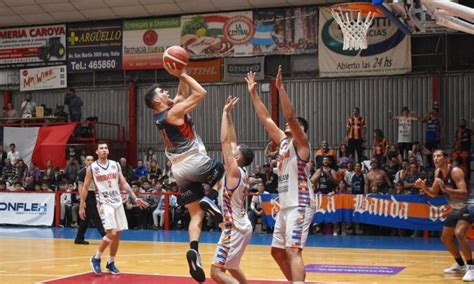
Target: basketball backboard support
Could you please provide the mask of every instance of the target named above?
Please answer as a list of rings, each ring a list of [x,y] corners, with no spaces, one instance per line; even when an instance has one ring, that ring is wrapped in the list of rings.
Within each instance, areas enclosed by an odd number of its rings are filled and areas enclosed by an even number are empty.
[[[373,5],[375,5],[390,19],[398,26],[402,22],[401,30],[405,26],[412,34],[428,34],[447,33],[459,31],[467,33],[474,34],[474,9],[464,5],[448,0],[372,0]]]

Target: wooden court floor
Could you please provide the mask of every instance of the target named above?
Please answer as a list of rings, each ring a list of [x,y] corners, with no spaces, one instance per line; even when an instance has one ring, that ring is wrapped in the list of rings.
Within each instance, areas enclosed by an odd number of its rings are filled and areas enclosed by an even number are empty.
[[[406,267],[396,275],[383,275],[340,273],[307,273],[307,281],[321,283],[461,283],[461,276],[444,276],[441,270],[452,264],[452,259],[447,252],[441,251],[335,248],[323,248],[309,247],[304,250],[304,256],[305,264],[328,264],[378,266],[389,266]],[[97,248],[99,241],[94,239],[89,246],[74,245],[70,239],[38,238],[7,238],[0,238],[0,283],[34,283],[90,271],[89,260]],[[187,247],[186,243],[135,241],[122,241],[116,263],[122,272],[187,276],[187,266],[184,256]],[[269,246],[259,245],[250,245],[247,249],[242,261],[241,266],[248,279],[283,280],[283,276],[269,253]],[[200,249],[204,266],[208,276],[211,258],[215,247],[211,244],[201,244]],[[206,283],[214,283],[210,280]]]

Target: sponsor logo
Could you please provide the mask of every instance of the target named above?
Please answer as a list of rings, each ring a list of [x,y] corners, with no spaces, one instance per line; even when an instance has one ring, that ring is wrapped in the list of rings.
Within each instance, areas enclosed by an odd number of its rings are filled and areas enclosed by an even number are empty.
[[[147,30],[143,35],[143,41],[147,46],[151,46],[156,44],[158,40],[158,35],[156,31],[152,30]]]
[[[99,31],[87,32],[79,32],[77,35],[74,31],[69,34],[68,40],[71,46],[78,44],[88,44],[111,41],[112,42],[121,41],[122,37],[122,30],[97,30]]]
[[[14,30],[15,29],[7,30],[0,30],[0,39],[11,39],[20,38],[33,37],[31,38],[38,37],[52,36],[59,35],[63,35],[65,34],[65,30],[64,26],[55,26],[53,27],[42,27],[26,29]]]
[[[36,203],[16,202],[0,202],[0,211],[12,211],[20,213],[35,212],[47,212],[47,203]]]
[[[255,33],[255,27],[252,20],[247,17],[243,16],[234,16],[236,17],[229,18],[226,22],[223,29],[224,31],[224,39],[229,42],[233,44],[244,44],[250,41],[253,37]]]

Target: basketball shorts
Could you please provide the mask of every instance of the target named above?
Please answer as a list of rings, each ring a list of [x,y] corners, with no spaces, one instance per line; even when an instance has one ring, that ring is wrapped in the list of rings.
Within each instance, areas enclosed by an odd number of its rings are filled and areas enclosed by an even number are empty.
[[[99,214],[101,218],[102,223],[105,230],[109,230],[114,229],[119,231],[128,230],[128,224],[123,204],[117,207],[115,207],[107,204],[103,204],[99,206]]]
[[[468,204],[461,209],[457,209],[453,208],[446,219],[445,222],[444,226],[447,227],[454,227],[458,224],[456,223],[460,220],[463,220],[471,224],[474,220],[474,204]]]
[[[312,222],[314,213],[314,209],[310,207],[304,207],[301,206],[297,207],[292,207],[283,209],[277,214],[272,243],[272,247],[284,249],[287,248],[304,248],[307,238],[310,226]]]
[[[220,268],[227,269],[238,269],[240,264],[241,259],[248,244],[251,238],[252,234],[252,227],[250,223],[246,230],[241,231],[234,228],[228,232],[225,230],[222,231],[220,239],[217,245],[212,263],[212,265]]]
[[[224,171],[224,167],[221,163],[214,160],[202,153],[196,153],[189,156],[184,159],[172,164],[172,172],[177,184],[181,191],[184,204],[188,204],[201,199],[204,197],[204,191],[202,187],[202,183],[206,183],[212,186],[223,177]]]

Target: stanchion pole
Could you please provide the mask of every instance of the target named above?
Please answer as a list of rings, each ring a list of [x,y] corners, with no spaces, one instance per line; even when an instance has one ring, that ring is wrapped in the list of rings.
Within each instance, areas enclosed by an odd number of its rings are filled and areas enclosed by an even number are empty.
[[[60,202],[61,192],[56,192],[55,195],[55,225],[57,228],[60,224],[60,207],[61,209]]]
[[[170,194],[169,192],[165,192],[164,201],[164,211],[165,209],[164,216],[164,230],[168,231],[169,229],[169,198]]]

